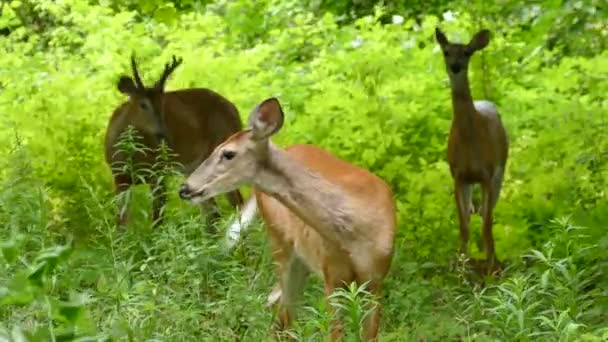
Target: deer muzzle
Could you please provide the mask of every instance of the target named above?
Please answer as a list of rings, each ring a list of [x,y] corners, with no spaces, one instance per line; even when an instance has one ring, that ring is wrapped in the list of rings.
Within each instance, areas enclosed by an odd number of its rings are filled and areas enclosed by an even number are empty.
[[[206,192],[204,188],[202,188],[198,190],[193,190],[189,187],[187,183],[185,183],[180,186],[179,191],[178,193],[180,198],[184,200],[189,200],[194,203],[197,203],[204,199],[205,195],[205,191]]]
[[[456,63],[450,65],[450,69],[453,74],[457,74],[458,73],[463,69],[461,65]]]

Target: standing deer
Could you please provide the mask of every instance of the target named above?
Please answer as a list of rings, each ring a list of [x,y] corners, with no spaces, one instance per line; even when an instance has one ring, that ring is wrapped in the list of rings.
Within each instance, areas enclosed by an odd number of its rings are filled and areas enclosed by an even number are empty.
[[[325,293],[328,297],[337,288],[343,287],[354,281],[359,284],[368,283],[368,290],[379,299],[383,281],[390,267],[393,253],[393,244],[396,227],[396,208],[391,189],[383,180],[367,171],[337,158],[321,148],[310,145],[295,145],[283,150],[272,143],[269,138],[283,126],[284,115],[279,101],[273,97],[258,104],[249,115],[249,128],[233,135],[218,147],[187,179],[180,189],[180,197],[196,203],[247,184],[254,185],[254,195],[270,236],[274,259],[278,266],[279,288],[269,296],[269,301],[279,300],[278,331],[287,329],[294,319],[296,302],[311,271],[323,276]],[[365,341],[376,341],[380,315],[379,304],[374,304],[364,326]],[[343,333],[339,322],[332,322],[332,340],[339,340]]]
[[[175,154],[175,159],[183,166],[182,173],[189,174],[212,152],[214,148],[231,135],[241,130],[242,124],[237,108],[227,99],[209,89],[195,88],[164,92],[165,83],[171,73],[182,63],[182,59],[173,58],[171,64],[167,63],[161,76],[153,87],[145,87],[138,72],[134,55],[131,59],[133,77],[121,76],[117,85],[119,91],[128,96],[128,100],[115,109],[108,125],[105,138],[105,161],[111,166],[116,163],[125,162],[127,156],[116,147],[119,137],[129,126],[133,126],[142,138],[140,142],[154,151],[143,153],[137,153],[133,156],[136,167],[150,167],[154,165],[157,156],[156,149],[161,141],[165,141]],[[143,180],[153,188],[153,220],[156,225],[162,221],[161,210],[166,201],[164,183],[151,174]],[[142,182],[113,168],[114,181],[117,194],[126,191],[130,186]],[[235,207],[242,204],[243,200],[239,191],[236,189],[228,195],[229,202]],[[212,217],[217,215],[216,204],[212,198],[201,206],[201,211],[212,210]],[[127,221],[127,209],[124,205],[118,213],[118,223],[123,226]],[[212,224],[207,224],[208,230],[213,233]]]
[[[435,36],[443,52],[447,71],[450,80],[453,110],[453,118],[448,143],[448,160],[455,187],[455,197],[458,209],[460,229],[460,252],[466,255],[468,251],[469,229],[470,215],[473,210],[471,194],[473,184],[480,183],[482,190],[482,202],[480,211],[483,222],[483,247],[486,253],[487,271],[492,272],[500,267],[500,263],[495,254],[494,241],[492,233],[493,211],[499,197],[508,156],[508,138],[495,104],[488,101],[473,101],[468,80],[468,67],[470,57],[477,51],[487,47],[491,33],[487,30],[480,30],[467,45],[449,42],[440,29],[436,27]]]

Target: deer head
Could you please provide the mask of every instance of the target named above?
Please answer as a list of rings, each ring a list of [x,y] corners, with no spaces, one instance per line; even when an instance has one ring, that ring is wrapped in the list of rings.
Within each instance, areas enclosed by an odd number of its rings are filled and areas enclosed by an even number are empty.
[[[438,28],[435,29],[435,37],[441,48],[443,53],[448,74],[451,78],[460,75],[466,75],[468,68],[469,60],[473,53],[484,48],[488,45],[490,37],[490,31],[486,29],[477,32],[468,44],[450,43],[444,33]]]
[[[167,63],[161,76],[153,87],[145,87],[138,73],[135,56],[131,56],[131,61],[133,78],[124,75],[120,77],[117,86],[119,91],[129,96],[132,103],[135,104],[135,109],[154,123],[155,129],[154,133],[158,143],[163,139],[167,140],[167,130],[164,119],[164,114],[162,110],[163,106],[163,102],[164,86],[166,81],[172,72],[182,63],[182,59],[173,56],[171,64]]]
[[[250,114],[247,129],[233,135],[215,149],[209,157],[190,175],[180,189],[179,194],[182,199],[188,199],[194,203],[199,203],[217,195],[235,190],[245,184],[255,183],[255,179],[258,172],[270,155],[269,151],[270,147],[269,138],[281,129],[285,118],[280,103],[276,98],[268,98],[254,108]]]

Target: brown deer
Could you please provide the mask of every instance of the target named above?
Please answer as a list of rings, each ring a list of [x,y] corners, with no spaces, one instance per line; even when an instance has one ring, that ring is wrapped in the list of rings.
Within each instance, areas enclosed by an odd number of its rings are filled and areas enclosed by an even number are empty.
[[[379,300],[383,280],[390,268],[396,225],[396,208],[391,189],[382,179],[363,169],[337,158],[321,148],[310,145],[294,145],[284,150],[273,144],[269,138],[283,126],[284,115],[278,99],[271,98],[262,102],[250,113],[248,129],[235,134],[216,148],[209,158],[200,165],[187,179],[180,189],[179,196],[195,204],[248,183],[254,186],[254,195],[270,236],[274,259],[277,264],[280,287],[269,296],[270,301],[278,297],[279,304],[278,325],[279,331],[289,328],[295,316],[295,304],[311,271],[323,276],[326,295],[330,295],[336,288],[343,287],[354,281],[358,284],[367,283],[370,292]],[[376,341],[380,316],[380,308],[376,301],[365,323],[364,332],[366,341]],[[339,322],[332,322],[332,340],[339,340],[343,333]]]
[[[489,273],[499,269],[501,265],[495,254],[494,241],[492,233],[493,211],[499,197],[508,156],[508,138],[496,106],[488,101],[473,101],[468,80],[468,67],[470,57],[477,51],[487,47],[491,33],[487,30],[480,30],[467,45],[449,42],[440,29],[436,28],[436,39],[442,49],[448,75],[450,80],[453,110],[453,118],[448,143],[448,160],[455,187],[455,197],[458,209],[460,229],[460,252],[466,255],[468,251],[469,229],[470,215],[473,210],[471,194],[473,184],[480,183],[482,190],[482,202],[480,211],[483,222],[482,235],[487,264],[486,268]]]
[[[131,63],[133,77],[121,76],[117,85],[119,91],[128,96],[129,100],[118,106],[114,111],[107,128],[105,139],[105,160],[111,167],[125,161],[127,156],[115,146],[120,136],[129,126],[133,126],[142,138],[140,142],[153,151],[134,154],[134,164],[138,167],[150,167],[154,165],[157,155],[156,150],[162,140],[166,142],[175,156],[174,160],[183,166],[182,173],[189,174],[212,152],[214,148],[234,133],[241,130],[242,124],[237,108],[228,100],[214,91],[203,88],[194,88],[165,92],[164,87],[169,76],[183,61],[173,56],[171,64],[167,63],[162,74],[153,87],[145,87],[138,73],[135,57],[131,56]],[[158,225],[162,220],[161,210],[166,201],[166,194],[162,180],[156,179],[153,174],[142,179],[132,179],[130,175],[122,173],[114,167],[113,172],[116,193],[124,192],[132,185],[145,182],[153,188],[153,222]],[[217,217],[216,204],[212,198],[201,206],[202,211],[211,210],[210,218]],[[229,202],[235,207],[242,204],[243,200],[239,191],[235,190],[228,195]],[[119,211],[118,220],[119,226],[127,223],[127,206],[122,206]],[[212,224],[207,224],[208,230],[213,233]]]

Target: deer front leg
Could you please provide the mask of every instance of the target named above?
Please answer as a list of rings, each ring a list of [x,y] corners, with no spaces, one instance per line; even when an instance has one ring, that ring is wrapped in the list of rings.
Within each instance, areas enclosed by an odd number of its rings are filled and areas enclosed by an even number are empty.
[[[486,253],[487,267],[487,273],[489,274],[498,271],[502,268],[502,263],[496,258],[493,234],[493,212],[498,200],[501,191],[504,172],[503,169],[499,169],[495,174],[491,181],[487,183],[483,190],[483,210],[482,214],[483,224],[483,233],[484,249]]]
[[[291,327],[292,323],[295,318],[295,314],[297,302],[305,286],[309,273],[307,266],[292,252],[285,253],[279,262],[280,284],[280,291],[278,300],[279,304],[276,330],[279,338],[281,333]]]
[[[338,341],[342,341],[344,334],[343,326],[341,320],[337,317],[335,309],[330,301],[330,297],[334,292],[337,288],[341,287],[336,284],[329,282],[325,279],[325,295],[327,299],[328,303],[328,310],[331,317],[330,328],[330,340],[333,342]]]
[[[457,205],[459,219],[460,237],[460,253],[463,254],[468,255],[469,226],[470,218],[471,192],[471,184],[466,184],[456,178],[455,183],[455,197]]]
[[[482,216],[483,226],[482,231],[483,245],[486,256],[486,273],[490,274],[496,271],[500,264],[496,257],[492,228],[493,220],[494,198],[496,197],[495,192],[496,190],[492,183],[483,185],[483,211]]]

